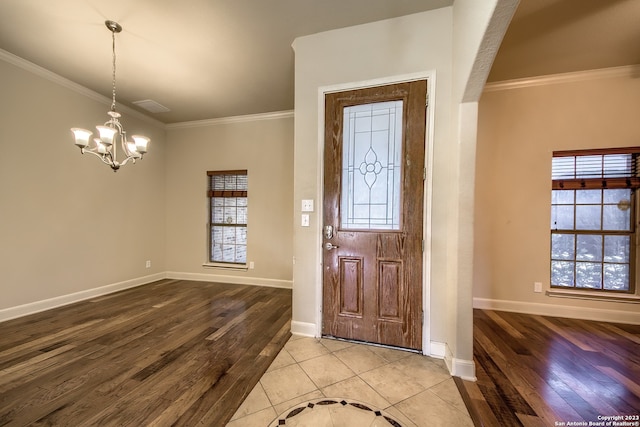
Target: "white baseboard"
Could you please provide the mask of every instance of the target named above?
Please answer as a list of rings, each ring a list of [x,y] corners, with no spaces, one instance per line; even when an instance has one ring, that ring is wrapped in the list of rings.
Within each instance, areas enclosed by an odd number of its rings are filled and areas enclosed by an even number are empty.
[[[452,358],[452,368],[451,375],[459,377],[464,380],[476,382],[477,378],[475,374],[475,364],[473,360],[467,360]]]
[[[293,285],[293,280],[280,280],[264,278],[249,277],[201,273],[177,272],[170,271],[166,273],[166,277],[171,279],[188,280],[212,282],[249,285],[281,288],[292,289]]]
[[[125,281],[61,296],[22,305],[4,309],[0,309],[0,322],[9,320],[55,308],[96,297],[143,285],[149,283],[166,278],[165,273],[164,272]]]
[[[434,358],[444,359],[446,354],[446,345],[447,344],[438,342],[432,341],[431,342],[429,351],[427,355]]]
[[[634,324],[640,324],[640,312],[635,312],[584,307],[535,303],[515,301],[473,298],[473,308],[493,310],[558,317],[619,323]]]
[[[462,359],[454,358],[449,346],[444,344],[444,360],[447,367],[451,375],[459,377],[464,380],[468,381],[472,381],[476,382],[477,378],[475,374],[475,364],[473,360],[466,360]]]
[[[297,321],[291,321],[291,330],[292,334],[301,336],[310,337],[316,337],[316,324],[314,323],[301,322]]]

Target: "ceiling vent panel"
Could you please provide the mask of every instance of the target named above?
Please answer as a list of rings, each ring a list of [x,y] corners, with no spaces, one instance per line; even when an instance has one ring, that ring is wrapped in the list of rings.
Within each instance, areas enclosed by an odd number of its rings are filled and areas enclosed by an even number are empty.
[[[148,111],[152,113],[160,113],[169,112],[170,109],[151,99],[135,101],[134,100],[133,104]]]

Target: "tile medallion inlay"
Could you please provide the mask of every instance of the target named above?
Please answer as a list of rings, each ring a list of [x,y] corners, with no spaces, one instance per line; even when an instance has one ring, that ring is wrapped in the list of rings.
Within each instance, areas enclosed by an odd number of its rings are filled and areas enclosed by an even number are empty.
[[[373,408],[369,405],[349,399],[335,398],[324,398],[313,400],[299,404],[289,409],[279,416],[268,427],[289,426],[332,425],[344,425],[344,421],[349,421],[349,425],[356,427],[360,426],[393,427],[404,427],[400,423],[388,414],[380,410]]]

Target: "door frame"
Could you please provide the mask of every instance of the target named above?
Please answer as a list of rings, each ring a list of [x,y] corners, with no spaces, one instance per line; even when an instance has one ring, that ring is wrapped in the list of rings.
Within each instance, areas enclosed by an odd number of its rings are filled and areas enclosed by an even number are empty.
[[[316,212],[322,213],[324,206],[323,194],[324,176],[324,151],[325,95],[329,93],[347,91],[419,80],[426,80],[428,105],[426,119],[425,146],[425,157],[426,179],[423,186],[424,195],[423,218],[423,238],[424,242],[422,279],[423,293],[422,307],[424,314],[422,325],[422,354],[432,356],[441,356],[439,349],[432,349],[430,328],[431,324],[430,290],[431,264],[432,209],[433,183],[433,157],[436,87],[436,70],[427,71],[386,77],[382,78],[324,86],[318,87],[318,137],[317,144],[318,156],[316,190],[318,197]],[[316,268],[316,305],[315,309],[316,337],[322,337],[323,270],[322,261],[322,245],[317,245],[316,256],[320,261]],[[319,215],[315,225],[316,236],[320,236],[322,232],[322,219]]]

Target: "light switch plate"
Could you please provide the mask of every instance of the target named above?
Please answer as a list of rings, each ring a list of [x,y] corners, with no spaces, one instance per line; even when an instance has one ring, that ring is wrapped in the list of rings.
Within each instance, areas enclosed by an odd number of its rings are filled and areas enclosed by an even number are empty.
[[[303,199],[301,208],[302,212],[313,212],[314,210],[314,200],[312,199]]]
[[[310,218],[308,214],[302,214],[301,219],[301,226],[305,227],[309,227],[310,225]]]

